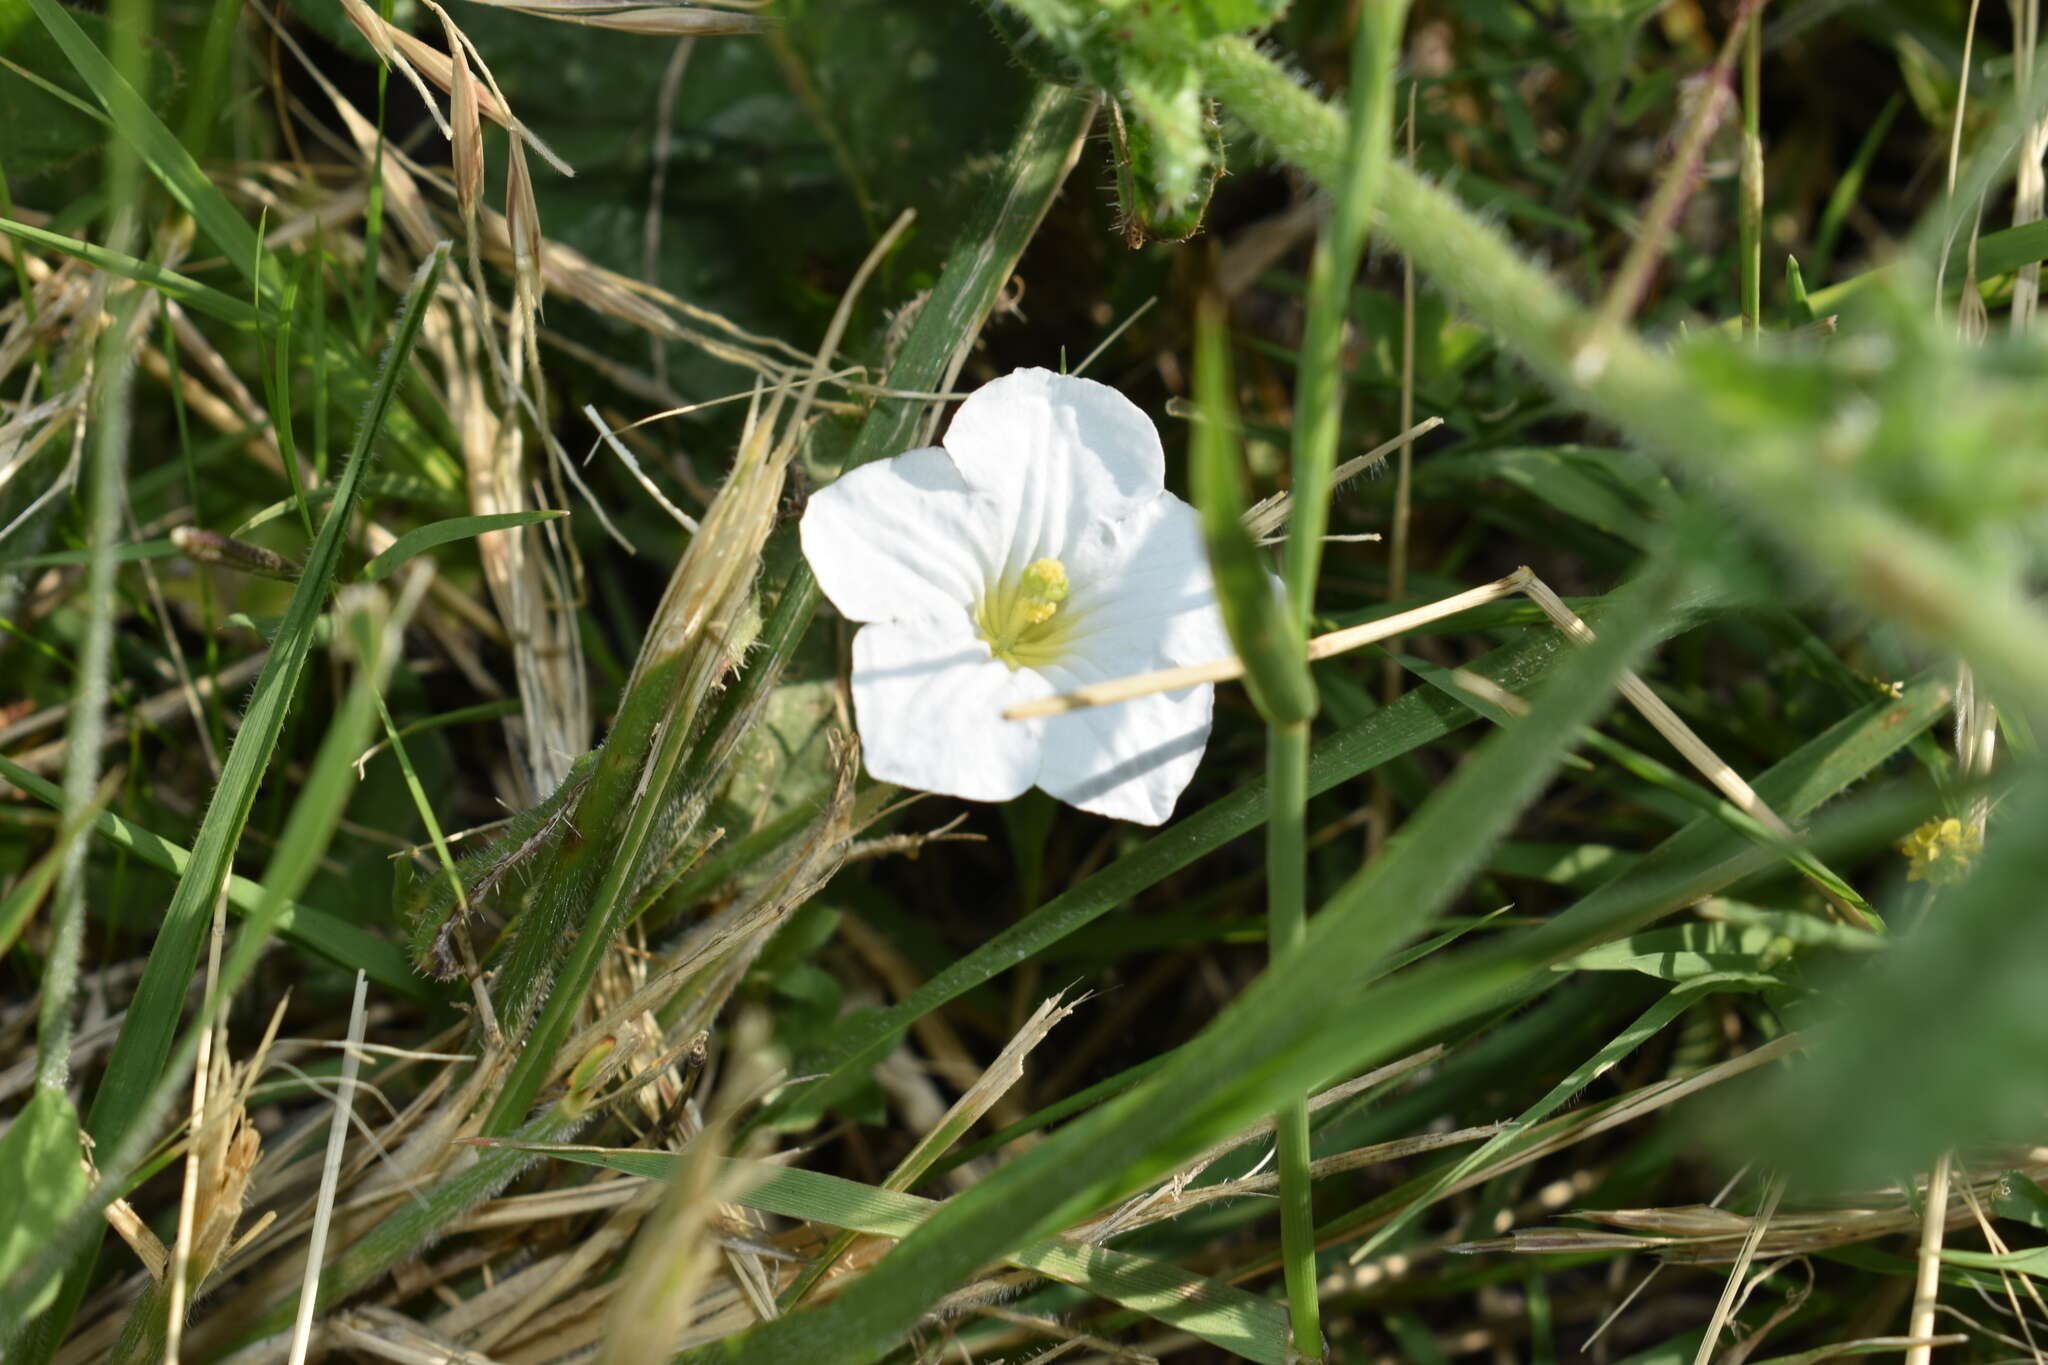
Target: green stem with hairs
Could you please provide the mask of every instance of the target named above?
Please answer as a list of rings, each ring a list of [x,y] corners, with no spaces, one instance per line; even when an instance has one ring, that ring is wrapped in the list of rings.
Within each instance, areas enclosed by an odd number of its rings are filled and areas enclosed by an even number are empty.
[[[1309,724],[1305,722],[1269,726],[1267,767],[1271,804],[1267,830],[1267,860],[1269,952],[1276,966],[1298,951],[1307,936],[1306,895],[1306,815]],[[1305,1360],[1321,1361],[1324,1349],[1320,1329],[1307,1096],[1298,1094],[1275,1115],[1282,1230],[1282,1257],[1295,1349]]]
[[[1330,487],[1342,423],[1345,384],[1341,345],[1351,294],[1390,157],[1395,67],[1407,0],[1383,0],[1366,8],[1355,30],[1342,171],[1329,224],[1318,239],[1311,265],[1304,339],[1300,354],[1292,448],[1292,515],[1283,558],[1291,640],[1299,651],[1311,620],[1329,514]],[[1306,782],[1310,729],[1307,717],[1268,713],[1268,771],[1272,805],[1267,834],[1269,954],[1277,966],[1306,938]],[[1322,1359],[1307,1097],[1297,1095],[1275,1115],[1284,1276],[1296,1351],[1307,1360]],[[1306,687],[1309,714],[1316,707],[1312,680]]]
[[[1558,391],[1647,448],[1718,476],[1797,558],[1824,571],[1854,599],[1961,653],[2004,694],[2040,696],[2048,685],[2048,619],[2011,580],[1988,585],[1970,558],[1835,469],[1813,460],[1811,448],[1715,403],[1692,386],[1680,361],[1652,350],[1626,326],[1603,335],[1597,355],[1590,354],[1591,315],[1507,239],[1406,166],[1388,166],[1375,227],[1448,297]],[[1245,38],[1226,38],[1187,47],[1214,93],[1279,155],[1325,185],[1339,184],[1344,171],[1345,117],[1309,92]],[[1940,210],[1914,237],[1917,248],[1939,249],[1945,224]],[[2048,100],[2048,81],[2036,101],[2023,101],[2000,125],[2014,130]],[[1989,160],[1966,176],[1972,193],[1988,184],[1998,167]],[[2035,712],[2048,725],[2048,702]]]
[[[1761,257],[1764,197],[1763,163],[1760,130],[1761,84],[1761,24],[1753,20],[1745,31],[1743,61],[1743,110],[1744,124],[1739,185],[1739,214],[1741,270],[1741,305],[1744,331],[1753,337],[1760,334],[1762,323],[1761,289],[1762,273]]]

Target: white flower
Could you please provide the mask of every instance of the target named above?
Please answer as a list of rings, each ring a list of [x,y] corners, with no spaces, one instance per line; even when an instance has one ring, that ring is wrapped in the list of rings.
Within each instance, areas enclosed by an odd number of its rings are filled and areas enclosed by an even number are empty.
[[[852,689],[866,765],[880,781],[982,801],[1008,801],[1035,785],[1082,810],[1149,824],[1163,823],[1194,773],[1210,729],[1214,687],[1208,684],[1043,719],[1005,721],[1004,708],[1096,682],[1230,655],[1195,511],[1164,488],[1164,452],[1152,422],[1120,393],[1099,383],[1031,368],[989,383],[961,404],[940,447],[921,449],[856,469],[812,497],[800,526],[803,550],[823,591],[845,617],[864,624],[853,641]]]

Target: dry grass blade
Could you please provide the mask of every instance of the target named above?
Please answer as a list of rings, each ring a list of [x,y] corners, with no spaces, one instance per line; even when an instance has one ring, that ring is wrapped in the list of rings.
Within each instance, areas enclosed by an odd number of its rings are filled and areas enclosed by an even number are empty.
[[[360,1055],[354,1047],[363,1040],[366,1022],[365,999],[367,977],[358,971],[339,1081],[334,1098],[333,1115],[306,1252],[306,1267],[290,1346],[289,1365],[303,1365],[310,1347],[324,1253],[351,1116]]]
[[[744,1178],[735,1173],[736,1166],[719,1162],[739,1107],[753,1102],[777,1065],[767,1059],[768,1025],[757,1015],[744,1015],[732,1035],[731,1069],[706,1121],[692,1138],[657,1210],[641,1231],[608,1314],[610,1326],[597,1356],[598,1365],[628,1365],[632,1362],[663,1359],[674,1352],[691,1320],[699,1290],[709,1272],[717,1243],[710,1233],[725,1215],[722,1209],[744,1190]]]
[[[770,20],[746,14],[727,12],[676,3],[632,3],[628,0],[477,0],[481,3],[535,17],[650,36],[695,37],[760,33],[770,26]]]

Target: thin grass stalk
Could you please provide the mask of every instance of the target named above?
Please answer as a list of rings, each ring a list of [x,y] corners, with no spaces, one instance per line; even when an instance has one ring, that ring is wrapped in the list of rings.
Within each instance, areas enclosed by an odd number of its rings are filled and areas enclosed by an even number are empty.
[[[1383,0],[1366,8],[1353,34],[1345,176],[1335,195],[1334,212],[1313,253],[1297,387],[1292,458],[1292,516],[1283,559],[1294,641],[1306,639],[1329,514],[1331,483],[1343,413],[1344,381],[1341,352],[1353,281],[1361,261],[1389,151],[1394,65],[1406,10],[1405,0]],[[1306,938],[1306,818],[1309,723],[1305,720],[1279,725],[1268,720],[1267,768],[1272,805],[1267,830],[1268,941],[1270,961],[1281,964]],[[1298,1094],[1275,1115],[1284,1276],[1295,1349],[1306,1360],[1322,1359],[1307,1096]]]
[[[76,820],[93,807],[98,786],[117,596],[115,552],[119,538],[132,389],[131,328],[146,293],[132,287],[123,290],[93,348],[93,437],[87,477],[88,560],[85,581],[86,619],[68,728],[64,783],[66,816]],[[90,841],[76,838],[64,851],[51,910],[50,945],[41,981],[36,1082],[40,1089],[64,1091],[68,1086],[74,1023],[72,1009],[81,952],[85,899],[85,856]],[[115,250],[132,251],[142,186],[140,156],[130,141],[109,138],[103,182],[112,220],[108,238]],[[114,69],[132,84],[142,71],[141,35],[149,29],[150,0],[118,0],[110,17]]]
[[[1397,602],[1406,595],[1412,512],[1413,459],[1412,443],[1404,443],[1399,451],[1390,526],[1386,597]],[[1402,256],[1402,332],[1400,408],[1402,430],[1414,430],[1415,365],[1416,275],[1413,257]],[[1395,793],[1382,774],[1375,774],[1371,785],[1366,847],[1368,856],[1378,852],[1391,832]],[[1388,643],[1381,676],[1381,705],[1390,706],[1399,698],[1403,684],[1403,670],[1393,655],[1401,646],[1398,637]],[[1416,159],[1416,83],[1410,80],[1406,114],[1406,162],[1412,168]]]
[[[1752,20],[1744,34],[1743,69],[1743,112],[1744,122],[1739,183],[1739,220],[1741,271],[1741,313],[1745,332],[1754,338],[1761,335],[1762,321],[1761,287],[1762,275],[1761,253],[1764,198],[1764,173],[1760,132],[1762,25]]]
[[[1393,102],[1393,73],[1407,0],[1387,0],[1367,6],[1354,34],[1344,176],[1333,189],[1335,203],[1329,224],[1318,240],[1312,260],[1294,414],[1292,516],[1284,558],[1288,600],[1303,635],[1308,627],[1329,513],[1329,492],[1343,414],[1344,380],[1341,352],[1354,278],[1361,261],[1389,155]]]
[[[1309,724],[1305,721],[1268,727],[1267,772],[1272,804],[1267,829],[1268,934],[1270,961],[1281,964],[1299,951],[1307,936],[1306,893],[1306,819]],[[1320,1329],[1309,1120],[1306,1094],[1294,1096],[1275,1116],[1284,1277],[1296,1351],[1306,1360],[1321,1361],[1324,1345]]]

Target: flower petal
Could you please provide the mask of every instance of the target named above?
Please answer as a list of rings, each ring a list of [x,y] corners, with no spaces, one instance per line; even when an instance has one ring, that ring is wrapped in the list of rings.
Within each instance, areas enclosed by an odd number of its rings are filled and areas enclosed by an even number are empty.
[[[1232,651],[1214,595],[1213,580],[1196,510],[1171,493],[1162,492],[1115,521],[1098,523],[1077,547],[1067,564],[1071,591],[1061,610],[1067,615],[1068,647],[1062,663],[1088,682],[1228,657]]]
[[[854,469],[811,497],[799,527],[802,549],[825,595],[847,619],[864,622],[965,615],[968,620],[991,580],[997,553],[993,547],[1007,542],[995,500],[970,490],[945,450],[928,447]]]
[[[1199,764],[1211,727],[1214,687],[1207,684],[1047,719],[1038,785],[1060,800],[1093,813],[1155,826],[1167,820]],[[1064,690],[1082,680],[1062,677],[1062,670],[1049,669],[1048,676]]]
[[[1051,695],[1053,686],[1030,669],[1014,669],[995,659],[963,617],[961,623],[935,619],[869,624],[858,631],[853,644],[852,689],[866,767],[875,778],[926,791],[985,801],[1009,800],[1029,789],[1038,778],[1043,721],[1007,722],[1000,713],[1010,705]]]
[[[998,566],[1010,575],[1042,556],[1064,558],[1094,523],[1123,518],[1133,505],[1150,500],[1164,488],[1165,461],[1159,435],[1149,418],[1119,392],[1100,383],[1038,369],[1024,369],[986,384],[964,402],[947,429],[944,444],[968,486],[997,500],[1006,532]]]

